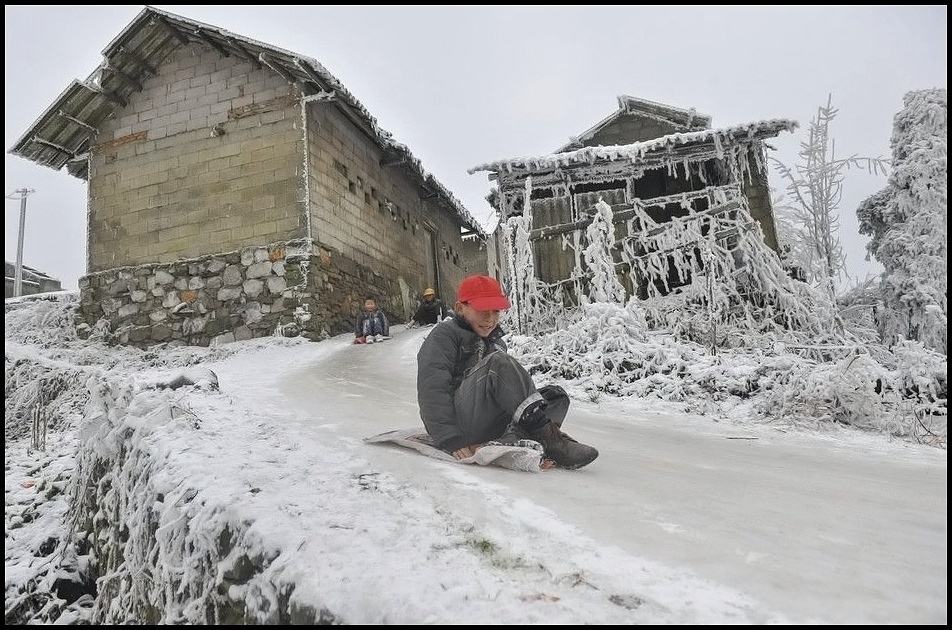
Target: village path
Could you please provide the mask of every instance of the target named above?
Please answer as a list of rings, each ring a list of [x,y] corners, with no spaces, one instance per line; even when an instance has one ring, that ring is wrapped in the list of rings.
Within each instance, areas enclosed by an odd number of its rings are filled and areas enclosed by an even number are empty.
[[[311,347],[274,350],[253,373],[227,361],[216,368],[224,390],[260,405],[263,397],[294,412],[294,439],[339,443],[398,481],[417,488],[482,531],[492,532],[496,543],[529,546],[539,553],[555,554],[578,567],[579,574],[591,587],[623,592],[625,580],[632,580],[628,601],[652,600],[642,578],[631,579],[634,564],[642,574],[665,568],[668,596],[678,588],[672,575],[683,573],[711,585],[711,589],[688,588],[680,597],[697,599],[692,606],[722,610],[731,591],[742,620],[853,623],[947,623],[947,452],[890,442],[879,436],[780,433],[775,429],[742,427],[706,418],[639,411],[637,401],[596,404],[573,401],[565,430],[600,449],[600,458],[580,471],[555,470],[537,474],[465,466],[428,459],[410,450],[362,443],[361,438],[390,429],[420,426],[416,397],[416,353],[429,329],[404,331],[397,326],[393,339],[373,346],[352,346],[347,335]]]

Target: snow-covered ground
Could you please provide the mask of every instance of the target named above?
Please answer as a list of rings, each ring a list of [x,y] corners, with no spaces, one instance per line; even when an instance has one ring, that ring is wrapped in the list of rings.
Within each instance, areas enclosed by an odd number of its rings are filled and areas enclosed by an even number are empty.
[[[283,407],[288,414],[280,423],[305,453],[315,444],[350,454],[347,459],[370,462],[373,471],[455,522],[473,525],[473,535],[491,542],[497,554],[547,568],[520,576],[516,592],[478,588],[467,595],[475,599],[544,593],[562,598],[545,604],[553,620],[611,621],[619,619],[617,602],[645,601],[625,618],[630,621],[789,621],[855,623],[944,622],[947,616],[947,452],[854,432],[784,434],[772,428],[739,428],[709,419],[660,412],[633,400],[595,404],[575,402],[565,427],[577,437],[600,448],[601,457],[587,469],[531,475],[499,469],[476,469],[429,460],[410,451],[361,443],[360,438],[391,428],[419,425],[415,396],[415,355],[427,331],[415,329],[378,346],[351,346],[347,335],[318,346],[265,350],[254,356],[255,370],[248,369],[248,357],[238,354],[216,367],[224,391],[234,394],[243,405]],[[518,596],[511,607],[500,607],[486,620],[530,621]],[[600,611],[581,618],[567,612],[576,600],[605,603]],[[585,582],[565,588],[566,576],[577,576]]]
[[[48,442],[64,447],[77,438],[108,452],[119,438],[149,469],[145,476],[126,470],[115,473],[130,539],[124,571],[162,583],[170,576],[207,587],[234,573],[239,552],[270,559],[261,575],[230,586],[229,593],[252,607],[288,591],[281,585],[295,585],[290,601],[320,609],[347,623],[616,623],[769,622],[946,623],[947,552],[946,451],[854,432],[795,433],[686,415],[673,406],[615,399],[598,404],[574,401],[565,429],[602,452],[587,469],[533,474],[439,462],[396,447],[364,444],[360,438],[392,428],[420,426],[415,398],[416,353],[428,330],[397,331],[392,340],[374,346],[352,346],[348,335],[317,344],[285,339],[254,340],[214,349],[173,348],[143,352],[25,331],[4,343],[8,366],[23,359],[49,368],[101,372],[114,381],[134,381],[134,387],[93,397],[105,414],[52,435]],[[50,532],[62,537],[63,492],[47,499],[40,518],[20,519],[47,469],[44,491],[74,465],[71,453],[28,454],[22,439],[5,447],[7,528],[5,551],[6,599],[50,557],[42,547]],[[220,389],[152,389],[147,387],[197,361],[217,372]],[[214,534],[224,525],[241,534],[228,558],[200,574],[203,558],[216,556]],[[197,620],[205,613],[166,603],[166,621]],[[154,534],[144,524],[147,509],[160,516]],[[151,542],[148,568],[137,546]]]

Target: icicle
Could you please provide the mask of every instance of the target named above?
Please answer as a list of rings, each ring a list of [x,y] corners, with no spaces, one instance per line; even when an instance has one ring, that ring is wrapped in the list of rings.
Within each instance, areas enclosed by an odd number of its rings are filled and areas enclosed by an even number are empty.
[[[714,142],[715,148],[715,154],[718,159],[724,159],[724,150],[721,141],[720,133],[713,133],[712,136]]]

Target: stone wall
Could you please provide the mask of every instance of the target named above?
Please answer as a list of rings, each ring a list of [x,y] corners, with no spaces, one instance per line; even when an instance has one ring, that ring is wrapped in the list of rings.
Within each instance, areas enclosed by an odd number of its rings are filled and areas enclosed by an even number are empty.
[[[114,342],[144,347],[167,342],[194,345],[208,345],[277,334],[288,336],[302,335],[313,340],[353,330],[366,296],[373,296],[392,324],[405,322],[403,297],[399,279],[385,276],[328,246],[304,240],[278,243],[171,263],[160,263],[121,268],[92,274],[80,279],[80,308],[81,330],[88,335],[103,320],[108,326],[108,335]]]
[[[308,331],[314,338],[321,334],[310,322],[308,313],[313,310],[313,299],[307,291],[307,280],[310,251],[305,243],[274,243],[266,247],[251,247],[236,251],[172,263],[161,263],[121,268],[88,275],[80,280],[80,315],[87,328],[95,327],[101,318],[108,322],[110,335],[116,342],[144,347],[158,343],[175,341],[192,345],[206,345],[269,335],[276,332],[290,335]]]

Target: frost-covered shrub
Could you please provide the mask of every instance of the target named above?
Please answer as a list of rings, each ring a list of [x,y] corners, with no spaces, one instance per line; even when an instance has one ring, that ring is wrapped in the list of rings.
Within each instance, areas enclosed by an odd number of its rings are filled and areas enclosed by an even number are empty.
[[[809,357],[812,353],[780,343],[762,347],[725,348],[713,356],[706,347],[663,332],[649,331],[634,300],[627,305],[594,302],[572,312],[575,318],[564,327],[536,336],[509,335],[510,350],[539,380],[560,382],[577,395],[597,400],[604,394],[658,399],[686,404],[688,410],[727,413],[746,405],[763,421],[814,426],[823,423],[840,423],[939,444],[945,444],[947,383],[944,356],[913,342],[902,342],[891,351],[876,345],[823,351],[829,355],[823,362]]]
[[[908,92],[904,98],[904,108],[895,117],[891,143],[893,154],[893,170],[886,188],[864,201],[857,211],[861,232],[872,237],[866,249],[885,267],[881,282],[882,306],[875,315],[884,341],[890,344],[900,339],[918,339],[928,347],[947,354],[947,179],[947,92],[944,88]]]

